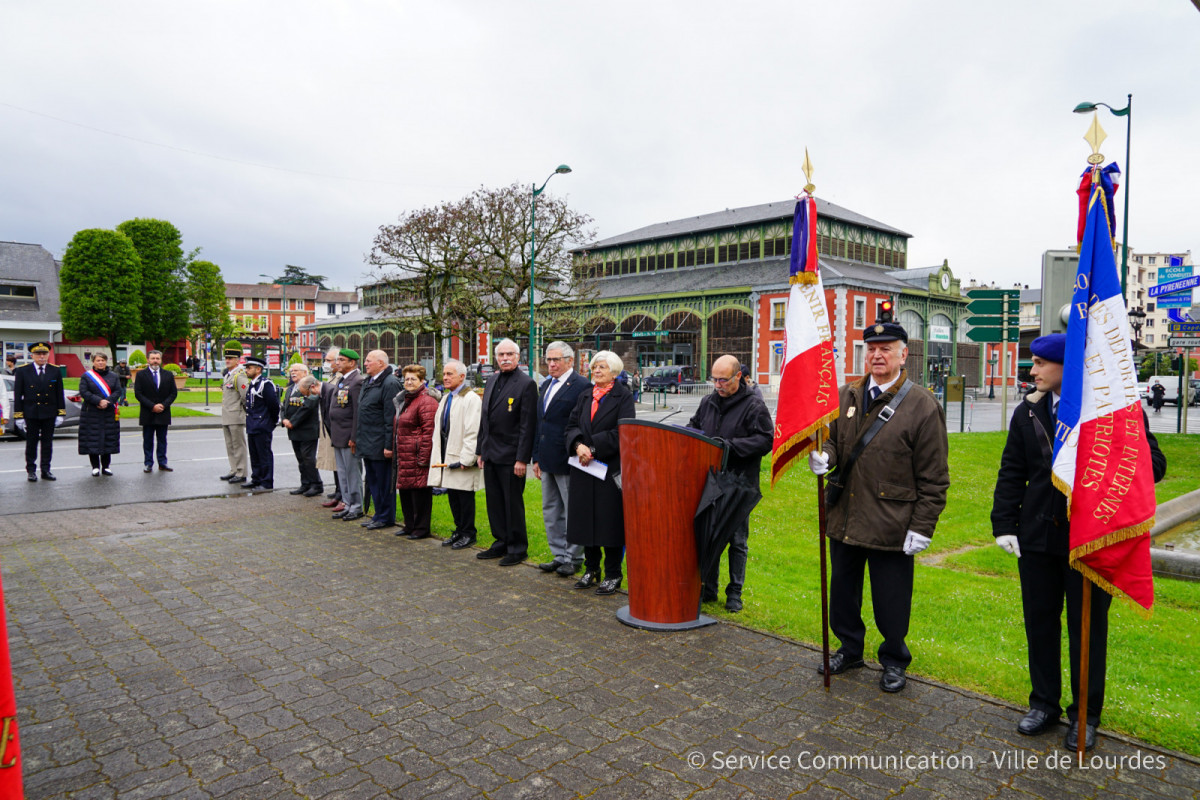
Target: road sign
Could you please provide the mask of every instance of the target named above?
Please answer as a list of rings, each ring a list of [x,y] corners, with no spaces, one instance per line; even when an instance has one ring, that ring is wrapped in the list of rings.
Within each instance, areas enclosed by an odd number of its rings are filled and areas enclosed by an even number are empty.
[[[661,336],[668,335],[671,331],[661,330],[652,330],[650,331],[637,331],[630,334],[635,338],[642,337]]]
[[[1148,290],[1147,295],[1152,298],[1184,291],[1200,285],[1200,276],[1194,276],[1160,283]]]
[[[1195,333],[1200,334],[1200,323],[1169,322],[1169,331],[1172,333],[1177,333],[1181,334],[1188,333]]]
[[[1170,337],[1168,343],[1168,347],[1196,348],[1200,346],[1200,337]]]
[[[1173,308],[1168,311],[1168,316],[1170,321],[1180,323],[1192,322],[1195,321],[1191,318],[1190,313],[1182,308]]]
[[[1009,297],[1012,298],[1019,298],[1021,289],[994,289],[976,288],[967,291],[967,296],[973,300],[980,299]]]
[[[1002,328],[998,327],[974,327],[968,330],[966,335],[969,340],[979,343],[1000,343],[1002,340]],[[1012,326],[1007,332],[1007,342],[1019,342],[1020,329]]]
[[[990,315],[967,317],[967,323],[974,327],[983,326],[1000,327],[1004,318],[998,314],[991,316]],[[1010,327],[1018,327],[1019,319],[1017,314],[1010,314],[1008,318]]]
[[[1004,299],[973,299],[967,306],[967,311],[976,314],[985,314],[1000,315],[1004,310],[1003,305]],[[1010,299],[1008,302],[1008,313],[1017,313],[1017,304]]]

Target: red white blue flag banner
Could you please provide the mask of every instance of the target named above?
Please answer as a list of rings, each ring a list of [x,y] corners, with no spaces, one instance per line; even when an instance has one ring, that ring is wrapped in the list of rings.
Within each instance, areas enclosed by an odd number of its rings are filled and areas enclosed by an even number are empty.
[[[93,370],[87,370],[85,374],[90,377],[92,381],[96,386],[98,391],[107,399],[111,397],[111,391],[106,381],[97,373]]]
[[[1137,367],[1131,344],[1131,332],[1115,261],[1104,188],[1098,185],[1092,191],[1073,292],[1054,445],[1053,482],[1067,496],[1070,525],[1070,564],[1110,594],[1123,593],[1147,610],[1153,603],[1149,529],[1153,526],[1156,506],[1152,465],[1137,384]]]

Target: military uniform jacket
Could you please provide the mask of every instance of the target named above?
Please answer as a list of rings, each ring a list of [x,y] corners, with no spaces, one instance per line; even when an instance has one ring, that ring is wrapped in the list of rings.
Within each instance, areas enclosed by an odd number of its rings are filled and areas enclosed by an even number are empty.
[[[477,450],[484,461],[500,464],[530,463],[536,431],[538,394],[536,384],[530,376],[518,369],[510,372],[497,372],[487,382],[483,398]]]
[[[280,408],[278,390],[274,383],[261,374],[248,387],[245,400],[246,420],[246,434],[272,434],[278,419]]]
[[[148,367],[138,372],[134,380],[134,394],[140,405],[139,416],[139,424],[143,426],[152,425],[171,425],[171,406],[177,395],[177,391],[174,375],[160,367],[158,371],[159,382],[156,387],[153,371]],[[163,411],[158,413],[153,412],[153,405],[163,404]]]
[[[943,413],[932,392],[915,385],[889,420],[864,449],[848,475],[833,474],[844,486],[840,501],[827,509],[827,535],[850,545],[901,552],[908,529],[931,538],[945,504],[949,483],[947,434]],[[898,380],[867,409],[864,397],[870,380],[868,375],[839,389],[840,416],[830,425],[831,436],[824,446],[832,470],[847,459],[856,442],[908,379],[903,370]]]
[[[324,385],[322,391],[328,391],[332,393],[328,406],[328,425],[332,446],[339,448],[347,448],[355,433],[361,384],[364,377],[362,372],[356,369],[336,382]]]
[[[243,366],[239,365],[232,370],[225,371],[223,375],[222,388],[222,406],[221,421],[223,425],[244,425],[246,420],[245,413],[245,398],[249,381]]]
[[[994,493],[994,502],[991,518],[994,536],[1017,535],[1022,552],[1036,552],[1066,556],[1069,551],[1069,528],[1065,495],[1053,486],[1051,478],[1052,463],[1048,454],[1053,452],[1052,394],[1035,392],[1028,395],[1017,407],[1012,416]],[[1166,473],[1166,459],[1148,425],[1143,411],[1144,423],[1151,456],[1154,479],[1157,483]],[[1041,425],[1041,431],[1034,422],[1035,417]]]
[[[65,402],[61,372],[58,367],[48,364],[43,369],[44,374],[39,377],[36,364],[28,364],[14,369],[13,410],[13,419],[49,419],[59,416],[65,416]]]
[[[290,421],[293,427],[287,430],[289,441],[317,441],[319,432],[319,397],[315,393],[308,396],[301,395],[294,384],[285,389],[281,410],[282,419]]]

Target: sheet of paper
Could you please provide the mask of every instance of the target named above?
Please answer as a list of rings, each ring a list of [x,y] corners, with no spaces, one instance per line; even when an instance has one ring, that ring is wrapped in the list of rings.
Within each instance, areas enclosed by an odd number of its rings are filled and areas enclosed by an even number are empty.
[[[568,460],[568,464],[600,480],[605,480],[608,470],[607,465],[602,462],[593,459],[587,466],[583,466],[577,456],[570,456]]]

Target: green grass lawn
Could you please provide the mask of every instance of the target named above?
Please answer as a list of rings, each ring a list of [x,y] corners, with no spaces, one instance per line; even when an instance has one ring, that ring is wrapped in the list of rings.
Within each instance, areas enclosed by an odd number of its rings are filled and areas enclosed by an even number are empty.
[[[947,506],[929,550],[918,559],[909,645],[914,657],[910,672],[1024,705],[1029,695],[1027,661],[1016,560],[993,545],[990,524],[992,494],[1004,438],[1002,433],[950,434],[951,487]],[[1200,756],[1200,692],[1192,683],[1191,669],[1200,661],[1200,584],[1158,578],[1154,614],[1145,620],[1128,601],[1115,601],[1110,614],[1108,672],[1103,727]],[[821,637],[816,480],[800,463],[772,490],[763,473],[764,498],[752,517],[744,612],[735,615],[725,612],[722,604],[707,604],[705,612],[819,646]],[[1168,475],[1156,488],[1159,503],[1200,487],[1200,440],[1193,436],[1160,435],[1159,443],[1168,460]],[[550,561],[542,520],[540,483],[530,479],[525,492],[531,561]],[[433,531],[445,535],[453,526],[446,501],[434,499]],[[870,657],[879,645],[867,590],[863,612],[868,629],[866,650]],[[491,542],[482,491],[477,501],[477,522],[484,545]],[[1065,703],[1070,701],[1065,634],[1063,648]],[[549,577],[569,593],[572,581]]]

